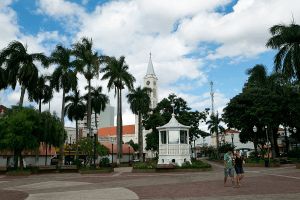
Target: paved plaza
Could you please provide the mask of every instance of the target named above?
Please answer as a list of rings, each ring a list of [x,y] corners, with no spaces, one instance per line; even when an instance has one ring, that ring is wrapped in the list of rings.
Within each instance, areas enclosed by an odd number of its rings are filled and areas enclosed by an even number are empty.
[[[12,177],[0,176],[0,200],[50,200],[48,199],[63,200],[120,199],[222,199],[261,199],[300,199],[300,170],[295,168],[295,165],[288,165],[278,168],[244,168],[245,172],[245,178],[240,182],[243,186],[238,188],[226,187],[223,186],[223,168],[221,164],[211,163],[214,171],[191,173],[131,173],[131,168],[116,168],[114,172],[109,174],[91,175],[81,175],[76,173],[56,174],[34,175],[27,177]],[[231,186],[230,180],[228,180],[226,185]]]

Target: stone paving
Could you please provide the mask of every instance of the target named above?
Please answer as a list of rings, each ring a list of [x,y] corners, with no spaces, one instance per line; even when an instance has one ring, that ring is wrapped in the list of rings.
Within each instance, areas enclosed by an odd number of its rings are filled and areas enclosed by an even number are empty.
[[[108,174],[95,174],[81,175],[76,173],[32,175],[28,177],[12,177],[0,176],[0,200],[45,200],[51,199],[64,200],[117,199],[198,199],[247,199],[300,199],[300,170],[295,168],[295,165],[288,165],[278,168],[256,168],[252,167],[244,168],[245,173],[245,177],[241,182],[243,186],[238,188],[228,187],[223,187],[223,168],[222,164],[212,163],[213,171],[202,172],[178,173],[131,173],[132,168],[115,168],[115,172]],[[228,180],[226,185],[231,186],[230,180]]]

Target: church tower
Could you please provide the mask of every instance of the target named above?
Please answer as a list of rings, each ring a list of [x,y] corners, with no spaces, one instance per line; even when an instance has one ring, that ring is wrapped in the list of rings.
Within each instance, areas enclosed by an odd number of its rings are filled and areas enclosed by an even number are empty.
[[[157,106],[158,100],[158,94],[157,85],[158,80],[155,74],[151,58],[151,54],[150,52],[150,57],[146,74],[144,77],[144,87],[151,88],[152,90],[153,91],[149,94],[151,102],[150,104],[150,108],[153,109]],[[135,143],[138,143],[138,115],[136,115],[135,118]],[[146,143],[145,139],[147,134],[151,132],[151,130],[144,130],[143,128],[143,139],[144,153],[146,153],[146,157],[148,156],[146,150],[145,151]],[[150,153],[152,152],[148,152],[148,154]]]

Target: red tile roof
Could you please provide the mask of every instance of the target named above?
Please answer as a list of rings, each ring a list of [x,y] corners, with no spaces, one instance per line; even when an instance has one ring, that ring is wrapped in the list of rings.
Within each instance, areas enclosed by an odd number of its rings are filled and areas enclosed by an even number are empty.
[[[39,149],[39,156],[45,156],[46,154],[46,149],[42,144],[41,142]],[[47,153],[47,156],[54,155],[55,155],[55,147],[52,146],[50,151],[48,147]],[[13,153],[9,151],[0,151],[0,155],[7,155],[5,156],[13,155]],[[36,155],[36,152],[34,151],[29,151],[25,153],[23,150],[22,155]]]
[[[226,129],[225,132],[228,133],[239,133],[241,132],[230,129]],[[219,133],[220,135],[220,132]]]
[[[107,127],[99,129],[98,130],[98,135],[105,136],[112,136],[117,134],[117,127],[115,126],[113,127]],[[124,135],[129,134],[135,134],[135,125],[126,125],[128,126],[123,126],[123,130],[122,134]]]
[[[284,131],[284,129],[279,127],[278,130],[279,131]]]
[[[129,149],[127,144],[122,144],[122,146],[123,154],[127,154],[129,153]],[[103,145],[107,147],[107,149],[108,147],[111,154],[112,152],[112,144],[110,143],[100,143]],[[115,143],[113,146],[113,152],[114,154],[117,153],[117,146]],[[130,154],[133,154],[134,152],[133,146],[132,148],[130,145]]]

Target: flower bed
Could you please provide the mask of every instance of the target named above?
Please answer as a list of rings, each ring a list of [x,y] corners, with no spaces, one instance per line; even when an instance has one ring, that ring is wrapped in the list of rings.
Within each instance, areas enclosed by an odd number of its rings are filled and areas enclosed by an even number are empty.
[[[79,173],[82,174],[94,174],[105,173],[109,173],[114,172],[114,169],[112,168],[98,168],[95,170],[89,169],[85,169],[79,170]]]
[[[6,172],[6,176],[29,176],[33,173],[30,171],[28,172]]]

